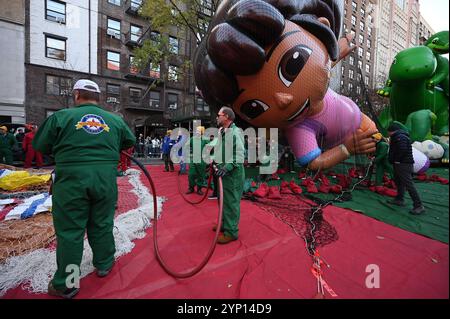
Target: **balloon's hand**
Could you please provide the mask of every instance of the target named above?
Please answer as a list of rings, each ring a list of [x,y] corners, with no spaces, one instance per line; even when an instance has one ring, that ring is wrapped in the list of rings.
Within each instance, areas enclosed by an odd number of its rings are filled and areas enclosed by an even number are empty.
[[[376,149],[376,138],[373,137],[374,134],[379,133],[375,130],[371,130],[363,131],[359,128],[355,133],[351,135],[345,140],[344,144],[349,152],[352,154],[371,154],[375,153]]]

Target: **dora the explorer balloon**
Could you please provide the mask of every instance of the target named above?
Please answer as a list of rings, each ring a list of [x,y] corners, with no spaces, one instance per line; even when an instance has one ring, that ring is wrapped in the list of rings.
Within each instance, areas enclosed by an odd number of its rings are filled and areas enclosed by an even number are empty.
[[[339,35],[342,16],[335,0],[223,0],[219,6],[210,26],[208,34],[197,49],[194,62],[196,83],[207,103],[213,106],[231,105],[236,113],[253,125],[259,127],[276,127],[283,130],[299,163],[315,170],[329,168],[346,159],[350,154],[375,152],[375,141],[371,136],[377,132],[375,124],[349,99],[336,93],[328,88],[332,61],[337,62],[352,50],[348,45],[340,50],[337,39]]]

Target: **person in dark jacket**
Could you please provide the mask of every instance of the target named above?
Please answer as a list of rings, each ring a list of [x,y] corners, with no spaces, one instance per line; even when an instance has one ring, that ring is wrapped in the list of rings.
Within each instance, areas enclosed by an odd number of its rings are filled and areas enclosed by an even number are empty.
[[[170,136],[172,132],[172,130],[167,130],[166,135],[163,140],[162,145],[162,154],[165,165],[165,167],[164,171],[167,172],[169,171],[169,165],[170,167],[170,171],[173,172],[174,170],[174,166],[173,162],[170,157],[170,152],[172,148],[175,143],[175,141],[170,138]]]
[[[408,192],[413,200],[413,209],[409,212],[414,215],[422,214],[425,211],[418,193],[414,185],[412,177],[414,160],[413,158],[411,141],[408,134],[399,123],[393,122],[388,128],[388,132],[390,136],[390,145],[388,157],[389,158],[389,162],[393,164],[394,174],[394,180],[397,186],[398,194],[394,200],[389,201],[389,203],[401,206],[405,205],[404,200],[405,188]]]

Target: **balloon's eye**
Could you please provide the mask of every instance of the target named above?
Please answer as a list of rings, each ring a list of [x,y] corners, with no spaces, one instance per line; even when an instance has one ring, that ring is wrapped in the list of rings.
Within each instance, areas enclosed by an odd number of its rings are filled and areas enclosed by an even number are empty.
[[[288,87],[292,84],[307,62],[312,52],[311,49],[302,45],[297,45],[286,52],[282,58],[278,68],[278,74],[283,83]]]
[[[269,106],[263,102],[258,100],[249,100],[242,104],[241,109],[240,107],[240,112],[246,116],[250,119],[253,119],[264,113],[265,111],[269,109]]]

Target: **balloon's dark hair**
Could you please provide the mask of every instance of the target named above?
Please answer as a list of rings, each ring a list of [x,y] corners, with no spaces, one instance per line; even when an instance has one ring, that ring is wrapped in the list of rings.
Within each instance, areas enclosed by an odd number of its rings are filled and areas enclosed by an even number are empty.
[[[285,25],[285,19],[294,22],[314,35],[325,45],[332,61],[336,61],[339,55],[338,42],[341,25],[342,15],[336,0],[222,0],[209,26],[209,32],[197,49],[194,56],[194,72],[197,87],[202,93],[204,99],[214,110],[224,105],[231,105],[240,93],[235,75],[249,75],[257,73],[263,66],[265,62],[265,53],[264,48],[276,41],[282,33]],[[330,23],[330,28],[319,21],[318,17],[326,17]]]

